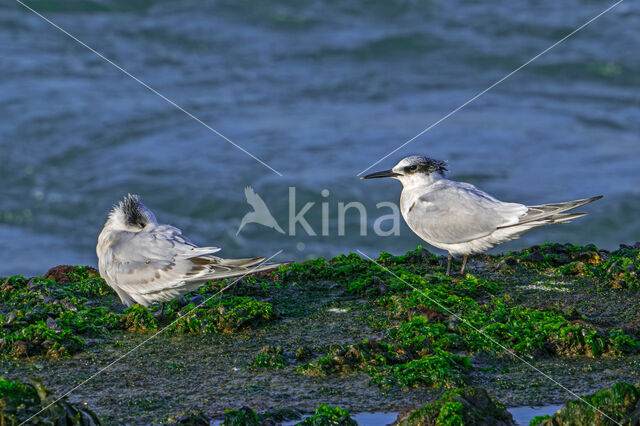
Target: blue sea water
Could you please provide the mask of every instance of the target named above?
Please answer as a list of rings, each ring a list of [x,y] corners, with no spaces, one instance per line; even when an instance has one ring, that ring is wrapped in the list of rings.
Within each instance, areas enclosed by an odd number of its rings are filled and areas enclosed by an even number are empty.
[[[197,243],[222,246],[221,256],[268,256],[283,248],[279,260],[296,260],[360,250],[373,256],[383,250],[399,254],[421,243],[402,222],[399,236],[381,237],[373,233],[373,220],[388,210],[376,209],[376,203],[398,200],[401,185],[393,181],[359,181],[358,173],[614,3],[590,0],[493,1],[313,0],[304,3],[282,0],[258,1],[38,0],[27,4],[283,174],[278,176],[13,0],[0,4],[0,274],[40,275],[55,264],[96,264],[94,245],[110,207],[128,193],[139,193],[161,221],[178,226]],[[504,200],[536,204],[603,194],[606,198],[583,209],[590,215],[567,225],[539,229],[499,249],[508,250],[549,241],[596,244],[609,249],[640,240],[640,31],[640,7],[637,2],[624,2],[371,170],[387,169],[404,155],[418,153],[449,161],[450,177],[470,182]],[[283,229],[288,232],[289,187],[296,187],[297,212],[307,202],[315,202],[305,217],[318,235],[310,236],[298,225],[294,236],[251,223],[235,236],[243,215],[251,210],[243,193],[249,185],[263,198]],[[368,214],[368,236],[360,235],[359,216],[353,208],[346,215],[345,235],[338,235],[338,202],[363,202]],[[327,204],[329,233],[321,236],[322,203]]]

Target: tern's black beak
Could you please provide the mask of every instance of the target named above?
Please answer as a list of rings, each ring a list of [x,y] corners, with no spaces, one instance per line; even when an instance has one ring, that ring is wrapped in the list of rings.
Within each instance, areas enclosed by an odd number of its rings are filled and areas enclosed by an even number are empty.
[[[362,176],[361,179],[384,178],[387,177],[393,177],[400,176],[400,174],[396,173],[391,170],[387,170],[385,171],[381,171],[369,174],[369,175]]]

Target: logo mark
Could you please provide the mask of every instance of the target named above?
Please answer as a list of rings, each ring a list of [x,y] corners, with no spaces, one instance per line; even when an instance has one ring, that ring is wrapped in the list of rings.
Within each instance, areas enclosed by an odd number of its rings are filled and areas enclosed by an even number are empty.
[[[244,191],[247,202],[254,210],[246,214],[242,219],[236,235],[237,236],[246,224],[255,223],[274,229],[283,235],[285,232],[279,225],[271,213],[269,209],[261,197],[255,192],[251,186],[247,186]]]

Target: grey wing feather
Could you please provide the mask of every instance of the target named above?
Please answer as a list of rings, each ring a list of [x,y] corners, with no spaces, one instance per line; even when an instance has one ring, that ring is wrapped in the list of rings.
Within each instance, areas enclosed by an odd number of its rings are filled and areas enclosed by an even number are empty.
[[[127,292],[132,293],[146,294],[182,286],[199,275],[194,272],[200,270],[202,266],[190,260],[202,256],[209,256],[221,249],[214,247],[198,247],[185,238],[178,229],[167,225],[161,225],[150,230],[137,233],[122,233],[111,247],[109,274],[118,287]]]
[[[537,221],[544,220],[552,222],[555,221],[565,221],[585,215],[581,213],[566,214],[564,213],[575,208],[592,202],[601,199],[603,196],[596,196],[594,197],[565,202],[531,206],[527,206],[528,210],[524,216],[520,217],[518,224],[522,224]]]
[[[410,227],[426,240],[446,244],[455,244],[470,241],[490,234],[500,227],[515,224],[522,215],[526,213],[526,208],[523,204],[501,202],[488,194],[469,184],[449,181],[445,181],[434,186],[430,191],[419,198],[412,207],[408,220]]]
[[[182,235],[179,229],[166,225],[161,225],[150,230],[137,233],[122,233],[111,246],[108,274],[111,281],[117,284],[119,294],[123,292],[128,293],[127,299],[134,299],[140,303],[147,304],[153,300],[169,300],[180,294],[194,290],[207,281],[274,269],[283,263],[276,263],[254,266],[265,258],[224,259],[211,255],[221,249],[214,247],[198,247]],[[159,297],[152,296],[159,293]]]

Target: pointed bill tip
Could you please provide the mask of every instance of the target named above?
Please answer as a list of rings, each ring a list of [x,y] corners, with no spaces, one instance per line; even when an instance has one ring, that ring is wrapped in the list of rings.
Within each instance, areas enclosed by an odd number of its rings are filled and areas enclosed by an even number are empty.
[[[381,171],[372,173],[361,177],[361,179],[384,178],[389,177],[395,177],[401,175],[390,170],[384,170],[386,171]]]

